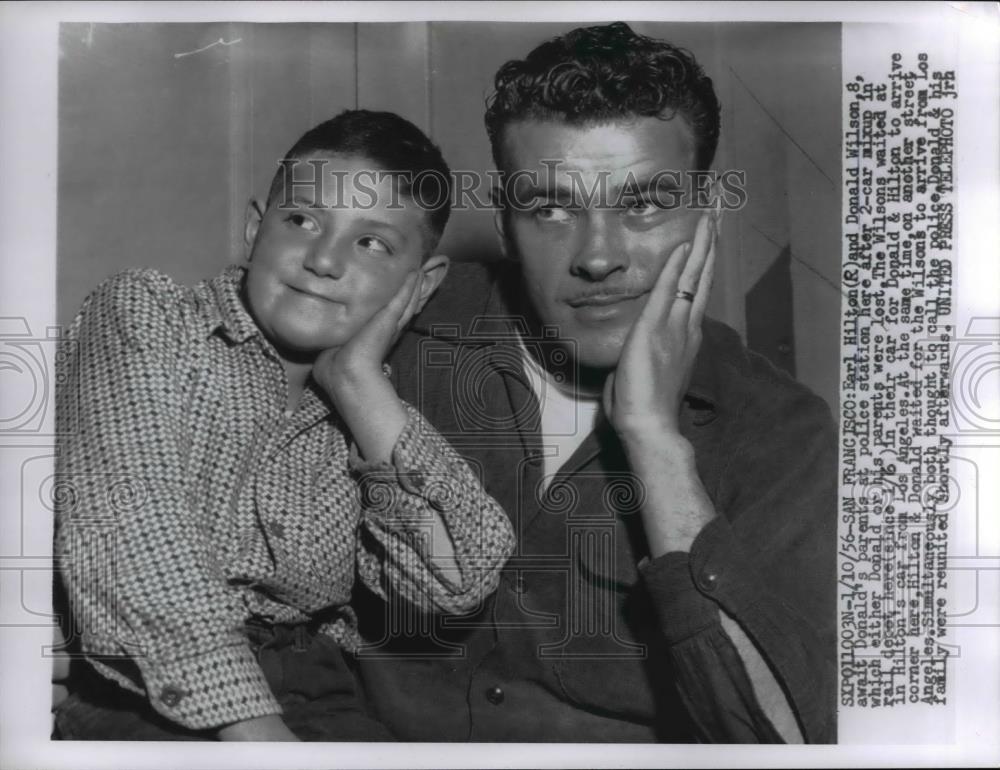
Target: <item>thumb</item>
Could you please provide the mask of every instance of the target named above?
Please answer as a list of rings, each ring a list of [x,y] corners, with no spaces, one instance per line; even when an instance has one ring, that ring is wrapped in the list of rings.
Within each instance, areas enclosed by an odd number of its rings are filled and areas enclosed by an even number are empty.
[[[610,422],[614,400],[614,390],[615,372],[611,371],[605,380],[602,397],[602,403],[605,415]]]

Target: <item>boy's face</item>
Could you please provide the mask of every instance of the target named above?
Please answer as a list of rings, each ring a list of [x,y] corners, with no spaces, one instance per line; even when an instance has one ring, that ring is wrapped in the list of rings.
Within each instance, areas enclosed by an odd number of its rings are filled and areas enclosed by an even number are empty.
[[[323,155],[306,159],[295,167],[295,185],[275,195],[263,215],[254,203],[249,210],[246,237],[252,247],[246,285],[248,306],[256,324],[280,353],[295,355],[312,354],[344,345],[397,293],[410,270],[422,269],[421,307],[443,277],[440,263],[445,257],[432,257],[423,263],[429,239],[427,213],[405,195],[397,194],[392,178],[376,179],[371,161],[357,156]],[[311,183],[314,168],[322,183]]]

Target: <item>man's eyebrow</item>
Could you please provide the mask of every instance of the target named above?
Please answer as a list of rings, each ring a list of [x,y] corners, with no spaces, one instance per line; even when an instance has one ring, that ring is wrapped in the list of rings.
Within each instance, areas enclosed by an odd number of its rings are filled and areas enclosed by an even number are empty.
[[[641,176],[630,175],[619,184],[610,187],[609,192],[616,195],[622,193],[641,194],[647,194],[654,190],[659,191],[680,191],[684,190],[683,179],[683,173],[679,171],[665,170]]]
[[[524,187],[516,193],[519,199],[524,200],[528,198],[537,199],[572,199],[575,192],[579,192],[581,186],[575,182],[549,184],[541,185],[527,178],[523,183]]]

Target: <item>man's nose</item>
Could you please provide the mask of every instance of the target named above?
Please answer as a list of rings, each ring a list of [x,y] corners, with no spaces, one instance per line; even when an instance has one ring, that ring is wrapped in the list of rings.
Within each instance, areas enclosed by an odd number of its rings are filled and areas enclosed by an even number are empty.
[[[345,244],[332,232],[330,235],[317,239],[311,246],[307,253],[303,264],[306,269],[322,277],[338,278],[342,277],[346,269],[349,244]]]
[[[591,281],[597,282],[605,280],[613,274],[628,269],[629,261],[623,238],[611,218],[603,215],[610,212],[599,212],[587,218],[587,226],[582,228],[580,234],[581,240],[571,266],[571,273],[575,276]]]

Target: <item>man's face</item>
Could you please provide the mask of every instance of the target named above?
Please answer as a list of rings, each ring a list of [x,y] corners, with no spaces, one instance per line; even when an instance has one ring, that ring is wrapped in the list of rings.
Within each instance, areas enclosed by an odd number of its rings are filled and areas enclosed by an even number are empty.
[[[253,242],[246,284],[248,306],[257,325],[281,354],[315,354],[325,349],[343,346],[394,296],[411,270],[420,267],[426,246],[426,213],[405,195],[394,195],[394,182],[386,177],[376,185],[371,162],[361,157],[332,155],[324,157],[322,186],[298,183],[289,191],[276,195],[261,219],[248,222],[248,236]],[[295,170],[295,180],[312,179],[313,167],[301,162]],[[330,173],[331,169],[344,176],[339,184]]]
[[[574,126],[556,121],[524,121],[507,126],[504,132],[504,162],[508,175],[523,169],[536,175],[523,174],[512,190],[518,201],[506,214],[497,218],[508,255],[520,260],[526,296],[541,323],[558,326],[561,339],[573,341],[579,365],[602,369],[616,367],[627,334],[643,307],[667,258],[679,244],[692,240],[700,212],[689,208],[687,199],[676,197],[687,183],[683,174],[693,168],[694,146],[689,124],[680,116],[668,121],[649,116],[594,126]],[[588,205],[580,194],[595,190],[599,193]],[[654,194],[647,183],[658,174],[659,189]],[[656,205],[678,200],[677,207]]]

